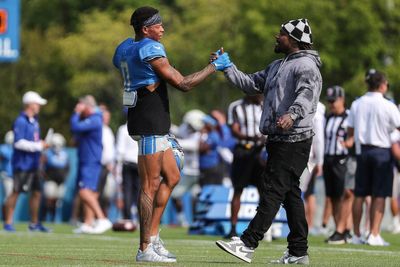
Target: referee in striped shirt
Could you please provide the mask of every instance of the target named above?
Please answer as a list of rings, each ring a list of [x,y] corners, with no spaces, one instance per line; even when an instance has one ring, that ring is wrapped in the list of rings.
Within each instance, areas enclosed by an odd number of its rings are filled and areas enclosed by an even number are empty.
[[[264,144],[264,136],[260,133],[259,128],[262,110],[262,95],[255,95],[251,96],[247,95],[242,99],[238,100],[230,104],[228,110],[228,123],[232,130],[232,134],[237,138],[238,142],[234,149],[234,157],[232,167],[232,183],[234,188],[234,192],[231,204],[231,232],[224,238],[230,238],[237,235],[236,230],[236,226],[238,219],[238,213],[240,209],[240,198],[244,188],[251,184],[257,186],[257,182],[261,180],[260,176],[264,167],[261,165],[259,156]]]
[[[345,107],[345,93],[343,88],[339,86],[334,86],[327,89],[327,100],[330,113],[326,121],[325,132],[325,154],[323,170],[325,182],[326,195],[331,200],[334,220],[336,227],[336,231],[326,240],[330,244],[343,244],[351,238],[350,232],[351,226],[346,226],[347,221],[347,217],[351,215],[351,209],[353,198],[353,192],[349,189],[345,190],[346,186],[347,161],[349,153],[348,149],[342,143],[347,137],[348,118],[349,112]]]

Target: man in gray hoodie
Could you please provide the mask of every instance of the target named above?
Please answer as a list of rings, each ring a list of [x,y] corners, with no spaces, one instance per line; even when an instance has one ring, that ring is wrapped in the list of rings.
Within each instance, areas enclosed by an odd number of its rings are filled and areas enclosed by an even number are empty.
[[[264,172],[260,190],[260,200],[256,214],[240,238],[234,237],[231,242],[217,241],[217,245],[225,251],[245,261],[250,262],[259,241],[263,239],[281,205],[285,207],[290,232],[287,238],[288,242],[288,248],[283,257],[272,263],[291,264],[308,264],[309,260],[307,252],[308,247],[307,242],[308,228],[305,216],[303,203],[299,186],[299,179],[307,164],[313,135],[312,121],[315,114],[322,87],[322,78],[319,70],[321,63],[318,53],[312,49],[312,40],[311,29],[306,19],[296,19],[283,24],[279,33],[276,37],[275,53],[285,53],[285,58],[274,61],[263,70],[250,74],[243,73],[230,61],[225,64],[224,72],[227,79],[247,94],[251,95],[258,94],[264,94],[264,103],[260,126],[261,133],[268,136],[266,147],[268,154],[268,161]]]

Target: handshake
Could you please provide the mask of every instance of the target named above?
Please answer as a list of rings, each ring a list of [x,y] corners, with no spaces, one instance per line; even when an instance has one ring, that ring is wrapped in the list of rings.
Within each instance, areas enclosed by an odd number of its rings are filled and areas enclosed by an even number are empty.
[[[210,63],[214,65],[216,70],[222,71],[229,67],[233,64],[230,60],[229,56],[227,52],[224,52],[223,48],[219,49],[219,50],[211,54],[210,59]]]

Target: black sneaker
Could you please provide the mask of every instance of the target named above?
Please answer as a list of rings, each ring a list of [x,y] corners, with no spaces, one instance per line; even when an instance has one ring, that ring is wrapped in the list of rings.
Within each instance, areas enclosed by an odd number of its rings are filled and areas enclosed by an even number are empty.
[[[334,234],[333,234],[327,239],[327,243],[337,245],[344,244],[346,243],[345,234],[342,234],[336,231],[335,230]]]
[[[352,243],[352,236],[350,232],[350,230],[345,230],[344,234],[346,243]]]

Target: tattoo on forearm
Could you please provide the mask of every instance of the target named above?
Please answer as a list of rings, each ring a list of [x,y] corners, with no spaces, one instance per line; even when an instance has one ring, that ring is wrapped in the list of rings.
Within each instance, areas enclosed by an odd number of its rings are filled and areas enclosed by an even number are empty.
[[[139,209],[138,209],[140,221],[140,243],[144,243],[149,244],[150,242],[150,232],[152,216],[153,206],[153,200],[142,190],[140,190],[139,201]]]
[[[209,64],[202,70],[187,76],[185,76],[183,80],[179,83],[177,87],[181,90],[184,91],[190,91],[190,90],[201,82],[211,74],[215,71],[215,67],[211,64]]]

